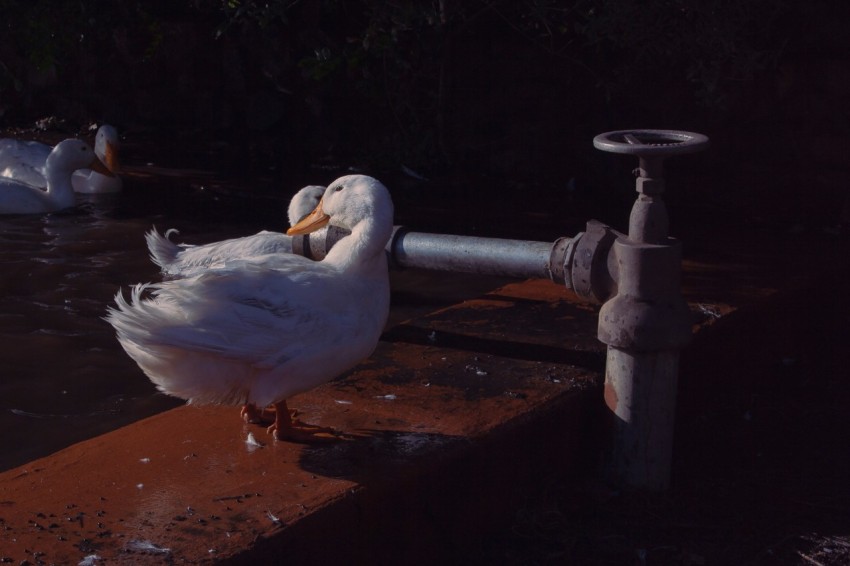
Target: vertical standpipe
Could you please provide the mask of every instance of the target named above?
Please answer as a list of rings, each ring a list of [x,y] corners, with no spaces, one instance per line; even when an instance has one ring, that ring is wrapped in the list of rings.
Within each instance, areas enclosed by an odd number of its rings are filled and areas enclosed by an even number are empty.
[[[598,338],[608,346],[604,392],[611,428],[611,442],[607,455],[606,472],[610,479],[621,486],[652,491],[664,490],[669,487],[678,373],[679,352],[691,338],[689,311],[680,291],[681,244],[668,237],[668,215],[662,196],[664,186],[662,160],[672,155],[699,151],[707,147],[709,138],[696,133],[658,130],[632,130],[605,133],[594,138],[594,145],[600,150],[637,156],[641,160],[636,187],[638,196],[631,213],[628,238],[619,237],[612,247],[612,270],[616,275],[616,294],[603,304],[599,317]]]

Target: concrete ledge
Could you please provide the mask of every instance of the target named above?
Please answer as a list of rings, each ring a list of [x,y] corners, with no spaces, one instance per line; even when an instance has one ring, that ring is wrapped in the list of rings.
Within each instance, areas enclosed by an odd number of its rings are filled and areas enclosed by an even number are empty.
[[[432,563],[470,555],[484,536],[508,525],[529,492],[547,478],[577,477],[579,470],[594,470],[600,437],[604,348],[595,338],[597,308],[579,303],[569,291],[543,280],[509,285],[484,296],[390,328],[373,356],[345,377],[292,399],[306,421],[339,428],[355,438],[321,447],[272,442],[261,427],[243,425],[233,407],[179,407],[0,474],[0,558],[17,563],[169,563],[286,561],[293,564],[362,563]],[[813,276],[779,276],[738,263],[717,264],[685,262],[685,295],[691,302],[697,343],[686,351],[683,368],[695,367],[703,357],[716,358],[710,339],[796,289],[810,287]],[[263,446],[246,443],[250,432]]]
[[[282,560],[305,565],[341,559],[348,563],[412,563],[449,557],[510,519],[528,487],[543,474],[571,474],[589,427],[588,411],[598,399],[603,361],[602,346],[594,340],[595,309],[574,302],[566,290],[544,281],[522,283],[390,329],[371,359],[341,379],[292,399],[306,420],[352,433],[354,439],[317,447],[272,441],[260,427],[241,424],[236,407],[180,407],[79,444],[0,475],[0,558],[35,563],[131,563]],[[262,447],[246,443],[250,432]]]

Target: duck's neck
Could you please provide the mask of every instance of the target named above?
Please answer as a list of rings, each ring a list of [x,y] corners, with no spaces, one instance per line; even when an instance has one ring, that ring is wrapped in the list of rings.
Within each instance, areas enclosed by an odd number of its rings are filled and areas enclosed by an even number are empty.
[[[392,230],[383,230],[372,220],[364,220],[354,227],[350,234],[337,242],[324,258],[323,262],[333,266],[345,273],[375,273],[375,266],[386,265],[386,258],[384,250]],[[384,238],[383,232],[387,232]]]
[[[73,172],[65,170],[57,170],[56,168],[46,167],[46,192],[50,200],[63,207],[71,207],[74,203],[74,193],[71,178]]]

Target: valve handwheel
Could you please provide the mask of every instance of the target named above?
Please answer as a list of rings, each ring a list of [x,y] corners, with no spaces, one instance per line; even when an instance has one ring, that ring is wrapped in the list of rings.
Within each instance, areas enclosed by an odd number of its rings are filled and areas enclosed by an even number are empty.
[[[594,147],[603,151],[645,157],[662,157],[699,152],[707,148],[709,144],[709,138],[702,134],[685,131],[645,129],[637,130],[621,130],[608,132],[597,135],[593,140]]]
[[[639,158],[639,167],[634,171],[636,175],[636,191],[640,194],[632,209],[629,226],[629,238],[635,242],[654,244],[664,243],[667,239],[668,221],[666,208],[661,196],[665,189],[663,163],[667,157],[697,152],[706,149],[710,143],[708,137],[702,134],[685,131],[644,129],[611,131],[597,135],[593,140],[594,147],[603,151],[633,156]]]

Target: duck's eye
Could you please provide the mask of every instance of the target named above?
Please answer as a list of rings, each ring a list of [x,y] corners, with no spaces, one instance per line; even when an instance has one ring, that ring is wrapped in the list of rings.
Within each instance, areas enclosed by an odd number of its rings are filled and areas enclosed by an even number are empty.
[[[339,185],[334,189],[336,193],[337,192],[341,191],[344,187],[344,185]]]

